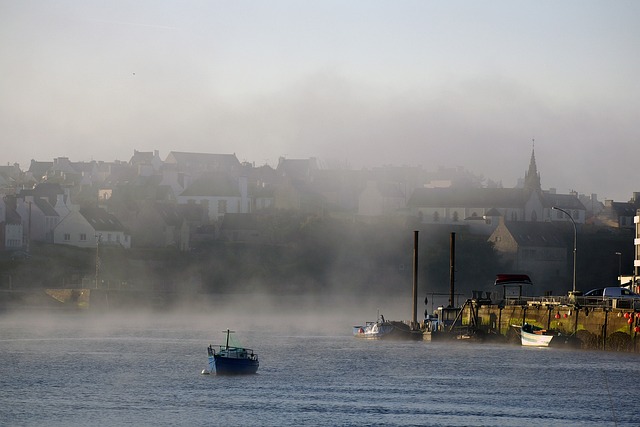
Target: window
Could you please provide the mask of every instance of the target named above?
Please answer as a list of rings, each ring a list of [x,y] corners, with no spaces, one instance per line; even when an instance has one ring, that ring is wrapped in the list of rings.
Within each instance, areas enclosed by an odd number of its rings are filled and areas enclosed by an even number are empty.
[[[459,220],[459,215],[457,211],[454,211],[453,216],[453,222],[458,222]]]
[[[436,210],[433,214],[433,222],[439,222],[439,212],[437,211]]]
[[[80,241],[84,241],[88,240],[86,238],[86,234],[84,233],[80,233],[79,239]]]
[[[63,240],[65,241],[69,241],[71,240],[71,236],[70,233],[64,233]]]

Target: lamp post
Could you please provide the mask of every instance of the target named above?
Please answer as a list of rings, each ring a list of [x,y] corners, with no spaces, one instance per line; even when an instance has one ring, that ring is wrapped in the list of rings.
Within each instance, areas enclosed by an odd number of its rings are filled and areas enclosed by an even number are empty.
[[[571,221],[573,225],[574,231],[573,259],[573,295],[576,291],[576,269],[577,247],[577,229],[576,224],[572,216],[565,210],[554,206],[550,209],[557,210],[564,213]]]
[[[618,275],[620,286],[622,286],[621,266],[621,257],[622,253],[620,252],[616,252],[614,253],[618,256],[619,264],[619,275]]]
[[[95,235],[96,239],[96,249],[95,270],[95,288],[98,289],[99,279],[100,264],[101,262],[99,256],[99,247],[101,240],[101,233],[99,233]]]

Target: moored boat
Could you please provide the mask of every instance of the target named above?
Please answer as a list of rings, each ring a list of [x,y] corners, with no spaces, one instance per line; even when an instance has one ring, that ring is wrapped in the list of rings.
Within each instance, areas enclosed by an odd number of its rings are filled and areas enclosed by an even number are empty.
[[[556,331],[539,328],[527,323],[523,324],[525,325],[519,326],[513,325],[519,333],[521,340],[521,346],[538,347],[549,347],[555,339],[557,341],[559,340],[564,341],[564,337],[562,337],[560,333]]]
[[[354,337],[364,339],[370,339],[374,340],[379,339],[415,339],[422,338],[422,332],[412,331],[408,325],[402,322],[385,320],[384,316],[380,315],[377,321],[371,321],[367,322],[363,325],[357,325],[353,327],[353,333]]]
[[[379,320],[375,322],[366,322],[365,325],[358,325],[353,327],[353,332],[354,336],[358,338],[371,339],[381,339],[386,336],[392,333],[395,327],[389,322]]]
[[[203,371],[203,374],[215,373],[218,375],[233,375],[254,374],[257,372],[259,365],[258,355],[251,349],[238,346],[229,346],[229,340],[230,334],[234,332],[228,329],[226,331],[226,344],[217,346],[209,345],[208,352],[209,370]]]

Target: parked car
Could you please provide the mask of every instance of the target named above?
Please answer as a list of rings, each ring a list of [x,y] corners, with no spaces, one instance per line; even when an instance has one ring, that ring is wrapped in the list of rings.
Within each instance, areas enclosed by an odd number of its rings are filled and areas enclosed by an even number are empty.
[[[585,293],[582,300],[582,304],[593,305],[605,305],[617,308],[631,308],[633,309],[640,308],[640,294],[637,294],[626,288],[620,287],[606,287],[593,289]]]
[[[615,298],[636,298],[640,299],[640,294],[637,294],[626,288],[622,287],[607,287],[603,288],[599,288],[595,289],[589,291],[584,294],[585,297],[592,297]]]

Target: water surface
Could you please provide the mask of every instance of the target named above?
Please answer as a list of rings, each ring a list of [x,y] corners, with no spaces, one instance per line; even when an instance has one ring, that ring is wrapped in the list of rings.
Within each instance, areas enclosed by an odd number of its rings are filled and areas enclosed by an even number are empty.
[[[172,425],[348,426],[353,425],[414,426],[640,426],[640,406],[636,404],[640,372],[640,356],[635,354],[526,348],[496,344],[369,341],[352,338],[351,326],[323,328],[321,318],[314,327],[285,327],[280,323],[235,322],[214,316],[156,316],[129,319],[78,315],[57,315],[42,318],[0,317],[0,424],[9,426]],[[235,328],[236,338],[259,353],[261,366],[257,375],[241,377],[205,376],[207,344],[222,343],[226,327]]]

